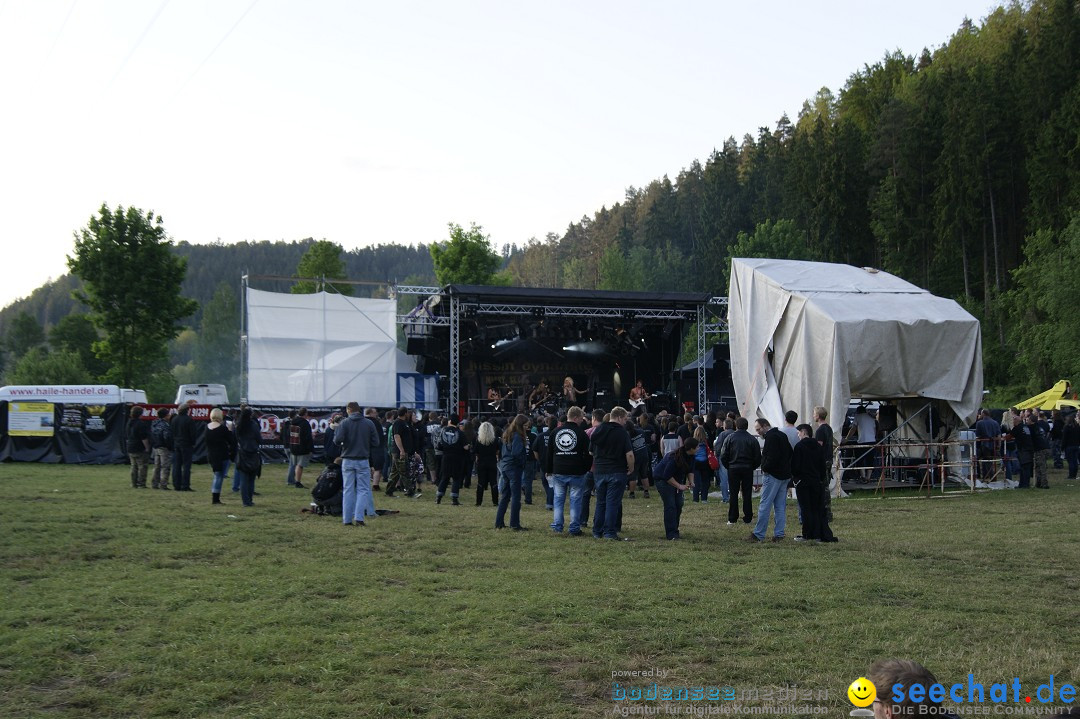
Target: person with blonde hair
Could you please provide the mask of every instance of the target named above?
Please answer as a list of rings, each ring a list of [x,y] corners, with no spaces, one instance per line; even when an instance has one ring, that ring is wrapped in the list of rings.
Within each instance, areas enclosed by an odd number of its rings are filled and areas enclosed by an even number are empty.
[[[210,420],[205,433],[205,438],[208,462],[213,472],[212,493],[212,504],[221,504],[220,498],[222,485],[231,461],[235,460],[237,448],[235,436],[224,422],[223,411],[216,406],[210,413]]]
[[[491,422],[485,421],[480,426],[477,433],[476,441],[472,448],[477,477],[476,506],[482,505],[485,492],[490,488],[492,506],[497,506],[499,501],[498,482],[498,462],[501,451],[501,440],[496,436],[494,428]]]
[[[577,404],[579,396],[585,393],[574,385],[573,377],[567,376],[564,380],[561,394],[561,398],[563,407],[569,407]]]

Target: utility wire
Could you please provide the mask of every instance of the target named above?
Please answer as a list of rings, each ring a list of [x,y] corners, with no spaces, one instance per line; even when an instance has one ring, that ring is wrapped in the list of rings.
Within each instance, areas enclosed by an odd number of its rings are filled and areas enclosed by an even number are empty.
[[[119,67],[110,81],[107,87],[111,88],[141,44],[169,2],[169,0],[164,0],[159,7],[152,18]]]
[[[70,18],[77,3],[77,0],[72,0],[65,16],[58,30],[55,35],[47,56],[46,60],[51,60],[53,54],[56,48],[60,38]]]
[[[191,81],[202,69],[231,35],[260,0],[253,0],[247,8],[236,21],[222,37],[219,41],[181,85],[174,95],[174,99],[182,93]]]

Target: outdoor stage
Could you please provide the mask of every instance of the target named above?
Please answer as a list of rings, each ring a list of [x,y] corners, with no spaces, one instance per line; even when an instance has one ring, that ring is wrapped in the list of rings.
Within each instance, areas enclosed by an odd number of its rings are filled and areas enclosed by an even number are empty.
[[[706,294],[629,292],[459,285],[451,285],[421,297],[415,309],[401,319],[409,354],[419,357],[421,374],[436,372],[447,377],[449,405],[464,415],[556,410],[563,405],[562,388],[567,377],[581,393],[575,404],[606,409],[616,405],[628,406],[630,390],[639,379],[652,396],[649,410],[677,410],[680,400],[690,400],[697,407],[704,403],[704,370],[701,374],[698,396],[676,398],[674,376],[686,332],[697,322],[699,354],[704,352],[706,333],[718,331],[723,322],[709,308],[721,309],[722,302]],[[488,391],[493,389],[506,398],[492,406]],[[544,396],[542,385],[549,387],[550,396]]]

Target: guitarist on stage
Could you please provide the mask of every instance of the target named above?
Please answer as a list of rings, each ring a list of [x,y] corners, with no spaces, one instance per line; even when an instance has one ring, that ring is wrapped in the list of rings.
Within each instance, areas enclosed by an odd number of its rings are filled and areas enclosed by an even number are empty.
[[[545,380],[542,380],[530,394],[528,398],[530,409],[534,409],[547,400],[551,395],[549,386]]]
[[[629,401],[633,409],[643,405],[645,401],[650,395],[644,388],[641,380],[637,380],[635,386],[630,390]]]
[[[493,384],[489,389],[487,393],[488,405],[496,411],[500,411],[501,409],[502,402],[510,397],[513,393],[512,389],[505,395],[502,394],[497,384]]]

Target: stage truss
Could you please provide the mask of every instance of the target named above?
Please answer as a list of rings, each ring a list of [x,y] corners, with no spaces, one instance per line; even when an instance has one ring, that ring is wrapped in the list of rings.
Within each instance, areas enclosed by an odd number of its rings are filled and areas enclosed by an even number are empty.
[[[697,406],[702,412],[707,405],[706,388],[705,358],[710,336],[716,344],[727,334],[728,297],[712,297],[694,310],[681,310],[661,307],[647,308],[564,306],[536,303],[496,303],[464,301],[452,293],[449,298],[450,308],[446,315],[437,315],[424,309],[423,305],[407,314],[398,316],[398,323],[403,329],[407,326],[449,326],[449,408],[456,408],[460,399],[460,327],[462,320],[484,316],[537,316],[591,319],[638,319],[684,321],[695,323],[697,339]],[[390,292],[392,298],[400,295],[441,296],[442,288],[430,286],[406,285],[393,285]]]

